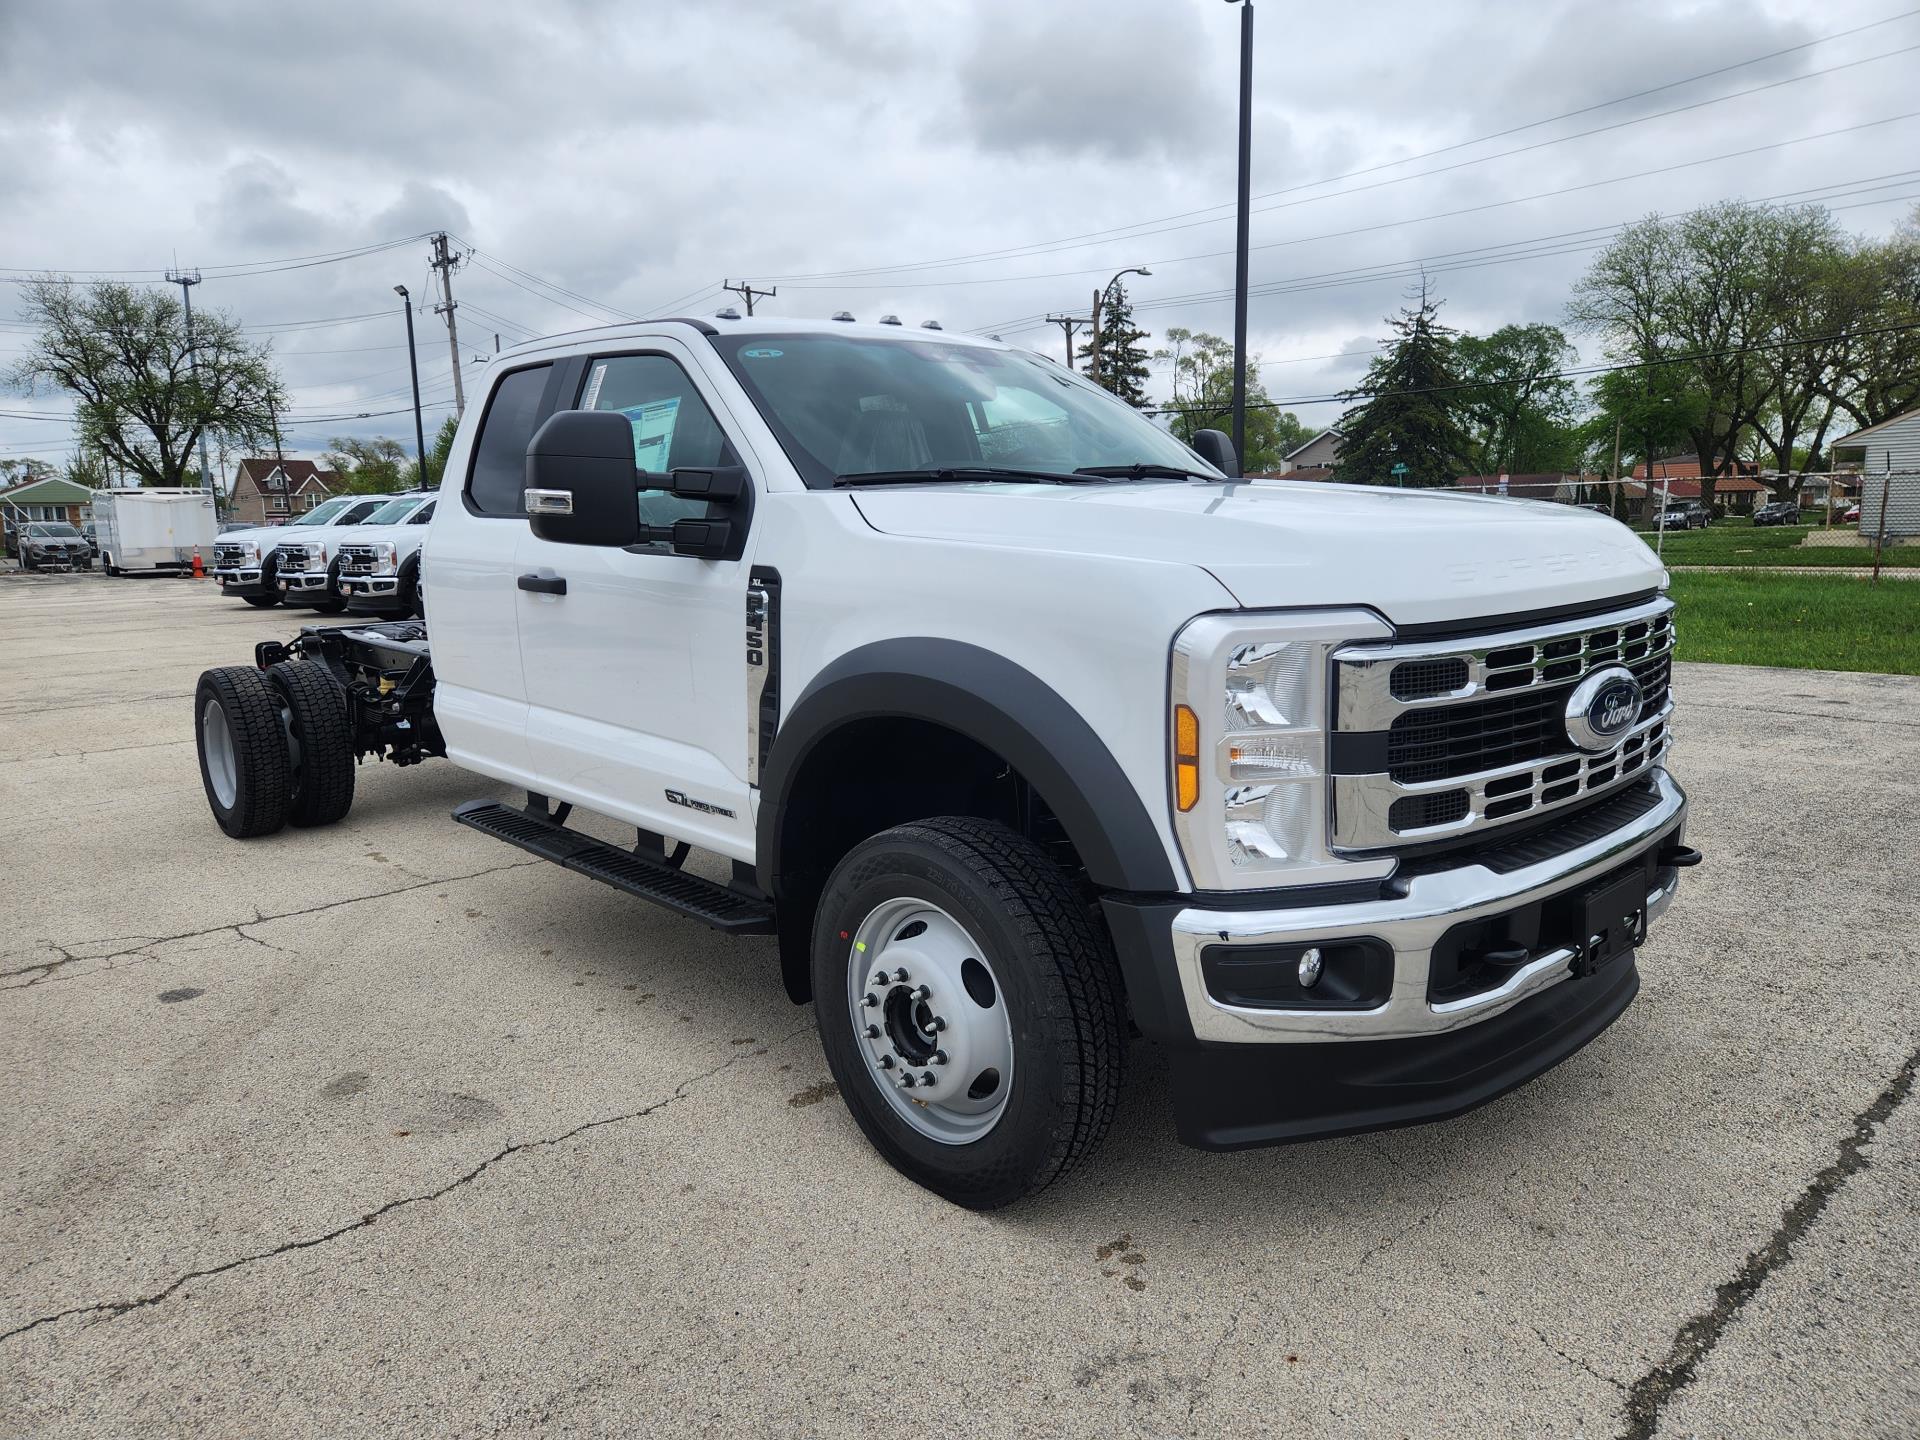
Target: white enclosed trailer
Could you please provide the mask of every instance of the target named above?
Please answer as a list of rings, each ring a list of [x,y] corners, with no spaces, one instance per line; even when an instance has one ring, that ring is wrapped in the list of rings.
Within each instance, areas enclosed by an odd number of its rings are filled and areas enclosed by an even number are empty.
[[[155,487],[143,488],[96,489],[92,494],[92,512],[101,567],[107,574],[190,569],[195,550],[210,567],[218,528],[213,494],[208,489]]]

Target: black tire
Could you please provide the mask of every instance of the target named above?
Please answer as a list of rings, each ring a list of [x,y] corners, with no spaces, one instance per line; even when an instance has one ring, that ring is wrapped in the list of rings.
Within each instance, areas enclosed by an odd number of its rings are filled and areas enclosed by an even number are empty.
[[[998,823],[948,816],[895,827],[860,844],[837,865],[816,911],[811,958],[816,1020],[830,1068],[850,1112],[875,1148],[904,1176],[959,1205],[981,1211],[1004,1206],[1044,1189],[1091,1153],[1113,1120],[1124,1070],[1126,1034],[1121,984],[1111,948],[1068,878],[1037,846]],[[888,901],[910,896],[941,908],[977,938],[999,983],[1012,1033],[1013,1074],[1004,1108],[987,1133],[964,1143],[942,1143],[907,1125],[887,1099],[855,1028],[848,999],[852,936],[866,917]]]
[[[253,667],[229,666],[202,672],[195,694],[195,730],[203,787],[216,821],[229,837],[244,839],[275,833],[283,827],[287,812],[289,760],[278,695],[263,674]],[[210,710],[217,707],[225,741],[209,736]],[[209,743],[218,745],[224,754],[210,762]]]
[[[276,593],[270,594],[259,594],[245,595],[241,597],[245,603],[252,607],[261,609],[274,607],[280,604],[280,596]]]
[[[292,661],[273,665],[266,675],[286,707],[291,756],[297,757],[289,767],[287,818],[294,826],[309,827],[335,823],[347,814],[353,801],[356,766],[345,692],[325,664],[315,661]]]
[[[102,569],[107,576],[116,577],[121,573],[119,569],[113,562],[110,554],[102,558]]]
[[[322,594],[322,598],[314,602],[314,608],[318,613],[331,615],[343,613],[347,609],[348,601],[339,584],[339,563],[337,559],[329,566],[327,585]]]
[[[424,609],[419,592],[417,559],[411,558],[401,566],[397,587],[397,596],[400,608],[399,613],[403,616],[424,618]]]

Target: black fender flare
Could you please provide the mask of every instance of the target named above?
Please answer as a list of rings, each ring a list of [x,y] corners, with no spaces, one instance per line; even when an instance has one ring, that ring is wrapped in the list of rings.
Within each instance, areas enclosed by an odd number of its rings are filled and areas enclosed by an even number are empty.
[[[863,646],[838,658],[813,678],[780,726],[764,767],[756,829],[757,877],[762,891],[778,898],[787,874],[803,867],[785,852],[784,830],[790,789],[815,747],[845,723],[893,716],[936,724],[976,741],[1005,759],[1035,788],[1061,823],[1095,884],[1105,890],[1164,894],[1179,888],[1168,854],[1139,794],[1105,744],[1080,713],[1040,678],[1002,655],[964,642],[930,638],[896,638]]]

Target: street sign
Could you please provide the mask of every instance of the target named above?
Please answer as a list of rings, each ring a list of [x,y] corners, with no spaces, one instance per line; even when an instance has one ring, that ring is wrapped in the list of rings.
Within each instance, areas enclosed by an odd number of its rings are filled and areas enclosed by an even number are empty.
[[[1408,472],[1409,467],[1403,462],[1396,462],[1391,468],[1391,473],[1396,477],[1402,476]]]

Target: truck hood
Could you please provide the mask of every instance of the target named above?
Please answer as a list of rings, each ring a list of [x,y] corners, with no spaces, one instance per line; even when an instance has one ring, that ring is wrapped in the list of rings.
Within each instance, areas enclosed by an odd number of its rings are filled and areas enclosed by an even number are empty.
[[[1246,608],[1367,605],[1398,624],[1443,622],[1607,600],[1657,587],[1665,572],[1653,553],[1626,527],[1600,514],[1558,504],[1453,493],[1305,482],[1261,481],[1224,484],[1136,483],[1076,487],[996,483],[857,490],[853,498],[866,521],[881,533],[1045,552],[1188,563],[1210,572]]]

